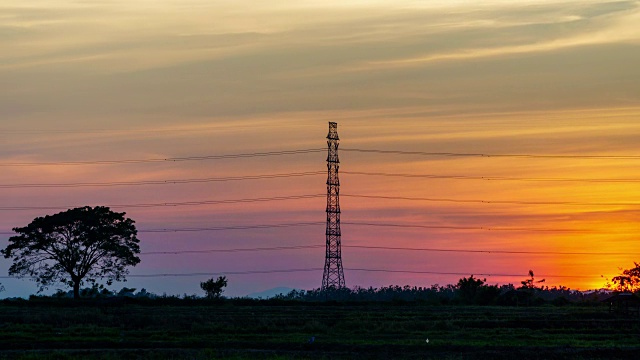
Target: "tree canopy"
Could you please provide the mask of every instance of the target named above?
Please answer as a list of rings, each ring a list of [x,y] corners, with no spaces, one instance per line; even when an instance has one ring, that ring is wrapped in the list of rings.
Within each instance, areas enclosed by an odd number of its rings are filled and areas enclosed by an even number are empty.
[[[497,285],[494,286],[486,285],[486,278],[484,279],[475,278],[472,274],[468,279],[464,277],[459,280],[456,286],[458,296],[463,303],[468,304],[473,304],[488,305],[497,298],[500,293],[500,290]]]
[[[227,285],[227,280],[225,276],[220,276],[216,281],[212,278],[204,282],[200,282],[200,287],[205,291],[207,298],[212,299],[216,299],[220,298],[224,290]]]
[[[56,283],[62,283],[73,287],[75,299],[79,297],[80,286],[85,282],[95,283],[97,279],[104,280],[110,285],[114,281],[126,281],[125,277],[128,273],[127,267],[137,265],[141,259],[135,255],[140,253],[139,241],[133,219],[125,218],[125,213],[117,213],[103,206],[91,207],[87,206],[72,209],[52,215],[35,218],[29,225],[12,229],[19,235],[12,236],[7,247],[0,251],[6,258],[12,258],[13,262],[8,274],[19,277],[30,277],[40,285],[39,292]]]
[[[634,262],[635,267],[630,269],[623,270],[621,275],[616,276],[611,279],[611,284],[607,284],[608,287],[621,292],[629,292],[640,291],[640,263]]]

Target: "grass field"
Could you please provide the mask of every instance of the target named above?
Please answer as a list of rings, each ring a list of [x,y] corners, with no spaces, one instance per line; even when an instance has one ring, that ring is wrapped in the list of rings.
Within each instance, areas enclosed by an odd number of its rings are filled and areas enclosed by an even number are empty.
[[[637,358],[640,351],[640,319],[630,319],[609,314],[606,307],[563,306],[519,307],[432,306],[415,304],[373,303],[366,304],[233,302],[208,303],[195,301],[180,304],[83,302],[45,303],[24,302],[0,304],[0,359],[114,359],[119,358],[168,359],[253,358],[282,359],[387,358],[446,359],[485,358],[501,359]],[[308,343],[312,335],[316,341]]]

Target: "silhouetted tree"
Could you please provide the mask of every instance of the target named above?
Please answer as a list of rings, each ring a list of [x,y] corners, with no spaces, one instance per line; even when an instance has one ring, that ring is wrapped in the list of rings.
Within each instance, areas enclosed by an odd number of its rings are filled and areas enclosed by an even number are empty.
[[[212,299],[216,299],[220,298],[224,290],[227,285],[227,280],[225,276],[220,276],[216,281],[212,278],[204,282],[200,282],[200,286],[205,292],[207,298]]]
[[[462,301],[469,304],[474,303],[475,299],[478,289],[482,287],[485,283],[487,279],[480,279],[476,278],[472,275],[468,278],[460,278],[456,286],[458,294]]]
[[[522,286],[518,288],[517,297],[518,301],[517,304],[528,305],[539,305],[545,302],[543,299],[537,296],[539,294],[544,290],[543,286],[538,287],[536,284],[544,283],[546,279],[536,280],[535,279],[534,271],[530,270],[528,271],[529,278],[521,281]]]
[[[8,246],[1,251],[5,258],[12,258],[13,262],[8,273],[19,277],[29,276],[40,285],[39,293],[54,283],[63,283],[73,287],[74,298],[80,298],[80,287],[85,281],[94,284],[99,279],[105,279],[109,285],[114,281],[126,281],[125,277],[128,273],[127,266],[134,266],[141,261],[136,255],[140,253],[139,242],[133,220],[124,217],[125,213],[112,212],[108,207],[91,207],[87,206],[37,218],[25,227],[12,229],[19,235],[11,237]]]
[[[607,284],[607,287],[614,290],[624,292],[634,292],[640,290],[640,263],[634,262],[635,267],[630,269],[623,270],[621,275],[616,276],[611,279],[612,284]]]
[[[500,293],[498,286],[490,286],[486,285],[486,279],[477,279],[472,275],[468,278],[460,278],[456,286],[457,290],[457,294],[461,301],[466,304],[472,304],[487,305],[494,302]]]
[[[538,280],[536,281],[532,270],[529,270],[529,274],[530,278],[526,279],[521,282],[522,286],[520,289],[529,289],[531,290],[538,289],[535,284],[538,283],[544,283],[546,279]]]

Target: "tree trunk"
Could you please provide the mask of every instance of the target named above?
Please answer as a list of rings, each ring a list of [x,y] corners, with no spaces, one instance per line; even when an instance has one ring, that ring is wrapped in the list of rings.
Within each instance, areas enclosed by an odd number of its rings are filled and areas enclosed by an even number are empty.
[[[80,280],[74,280],[74,284],[73,288],[74,294],[74,299],[76,299],[76,300],[80,298]]]

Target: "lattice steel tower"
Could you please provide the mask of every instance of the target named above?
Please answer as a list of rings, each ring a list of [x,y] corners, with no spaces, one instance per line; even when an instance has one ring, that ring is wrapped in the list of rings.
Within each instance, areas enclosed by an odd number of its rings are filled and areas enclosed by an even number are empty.
[[[341,254],[341,238],[340,219],[339,190],[340,186],[338,174],[339,166],[338,149],[339,143],[339,139],[337,131],[337,123],[333,122],[329,122],[329,132],[327,137],[328,151],[327,165],[328,169],[327,188],[327,203],[326,212],[327,216],[326,231],[326,254],[322,285],[321,289],[326,290],[332,288],[341,288],[345,287],[344,275]]]

